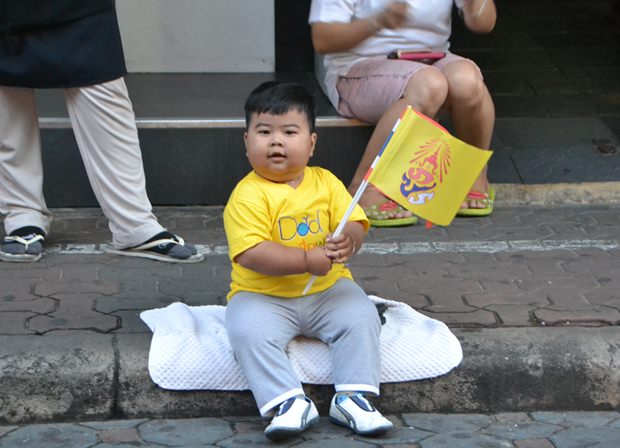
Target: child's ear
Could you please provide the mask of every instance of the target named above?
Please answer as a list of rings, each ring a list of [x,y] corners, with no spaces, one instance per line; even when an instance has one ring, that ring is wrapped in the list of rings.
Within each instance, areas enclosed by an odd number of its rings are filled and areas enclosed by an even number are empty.
[[[244,132],[244,143],[246,150],[246,158],[247,156],[247,146],[248,132],[246,132],[248,131]]]
[[[318,136],[316,132],[312,132],[314,133],[311,133],[311,143],[310,156],[313,156],[317,140]]]

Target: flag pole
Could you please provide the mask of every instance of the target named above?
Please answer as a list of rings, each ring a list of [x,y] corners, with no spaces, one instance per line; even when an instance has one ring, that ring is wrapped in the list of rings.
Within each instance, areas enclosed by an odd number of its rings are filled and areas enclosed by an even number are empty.
[[[372,171],[372,166],[366,174],[364,179],[358,188],[345,214],[335,230],[332,236],[336,237],[340,235],[359,200],[364,192],[368,185],[368,181],[367,179],[369,175]],[[305,287],[302,293],[305,296],[308,292],[316,279],[316,275],[313,275]]]
[[[390,134],[384,143],[365,175],[363,180],[357,190],[345,214],[338,225],[332,236],[335,237],[339,236],[353,211],[367,187],[369,182],[368,180],[373,170],[377,164],[384,151],[406,112],[412,108],[408,105],[394,125]],[[313,275],[303,290],[302,295],[306,295],[316,279],[316,275]]]

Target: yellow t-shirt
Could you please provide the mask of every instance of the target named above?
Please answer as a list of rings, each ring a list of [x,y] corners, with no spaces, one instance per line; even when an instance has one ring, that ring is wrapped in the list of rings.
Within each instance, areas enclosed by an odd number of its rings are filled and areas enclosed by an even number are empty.
[[[318,167],[306,167],[301,184],[295,189],[284,183],[271,182],[252,172],[240,181],[231,194],[224,212],[224,224],[229,246],[229,258],[233,260],[238,255],[264,241],[273,241],[289,247],[298,247],[306,250],[326,244],[326,236],[334,231],[350,205],[351,197],[341,181],[330,172]],[[250,291],[278,297],[300,297],[311,277],[310,273],[282,276],[265,275],[248,269],[232,261],[231,289],[228,295],[229,300],[237,291]],[[326,276],[318,276],[308,294],[320,292],[330,287],[340,278],[352,278],[350,271],[342,264],[335,264]],[[360,221],[368,231],[369,223],[361,207],[356,206],[348,221]]]

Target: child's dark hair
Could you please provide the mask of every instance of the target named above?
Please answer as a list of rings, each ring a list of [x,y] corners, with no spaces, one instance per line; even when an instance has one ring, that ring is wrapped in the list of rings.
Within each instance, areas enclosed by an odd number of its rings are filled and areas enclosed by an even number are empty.
[[[265,113],[276,115],[284,114],[293,109],[305,114],[308,121],[310,132],[315,132],[316,105],[313,95],[304,87],[296,83],[287,83],[276,81],[269,81],[261,84],[251,92],[245,103],[245,107],[246,129],[249,125],[252,113],[258,114]]]

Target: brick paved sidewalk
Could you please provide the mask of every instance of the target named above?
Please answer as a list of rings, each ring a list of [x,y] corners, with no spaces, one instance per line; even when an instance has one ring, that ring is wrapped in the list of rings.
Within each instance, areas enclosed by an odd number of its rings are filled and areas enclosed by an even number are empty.
[[[380,437],[372,438],[355,436],[347,429],[333,425],[325,418],[298,437],[276,444],[280,446],[335,448],[407,447],[412,448],[441,448],[446,447],[469,448],[583,448],[587,447],[616,448],[620,437],[620,412],[533,412],[488,415],[474,414],[407,414],[388,416],[395,424],[395,429]],[[265,424],[259,417],[227,417],[215,418],[148,420],[147,419],[17,426],[0,426],[0,447],[92,448],[141,446],[148,447],[245,447],[274,445],[263,436]]]
[[[522,410],[533,402],[546,409],[613,409],[620,404],[620,301],[620,206],[588,207],[500,207],[489,219],[458,219],[449,228],[372,229],[363,250],[351,263],[352,272],[368,293],[407,303],[426,314],[447,323],[462,341],[465,360],[455,372],[433,381],[386,385],[382,400],[389,412],[440,411],[495,412],[505,410]],[[182,301],[191,305],[224,304],[230,274],[221,219],[222,208],[164,208],[156,211],[163,224],[199,246],[207,260],[195,265],[177,265],[103,254],[103,244],[110,240],[105,221],[98,210],[58,210],[56,223],[47,242],[48,254],[37,264],[0,264],[0,342],[5,356],[0,357],[1,384],[0,422],[117,416],[220,415],[228,409],[251,415],[256,412],[249,394],[195,393],[185,396],[160,390],[151,383],[145,368],[151,334],[139,318],[140,311]],[[320,404],[329,399],[329,390],[317,388]]]
[[[419,310],[454,327],[584,326],[620,325],[620,206],[540,208],[520,207],[498,209],[492,217],[481,219],[458,219],[448,228],[425,229],[421,226],[395,229],[372,229],[363,250],[350,264],[356,278],[370,294],[405,302]],[[136,319],[139,311],[180,301],[193,305],[224,304],[229,282],[229,271],[220,207],[159,209],[158,214],[163,224],[199,246],[206,255],[206,262],[192,265],[177,265],[105,255],[101,247],[110,239],[105,220],[97,210],[60,210],[46,246],[50,253],[37,265],[0,263],[0,334],[43,334],[50,331],[83,329],[101,332],[144,332],[148,329]]]

